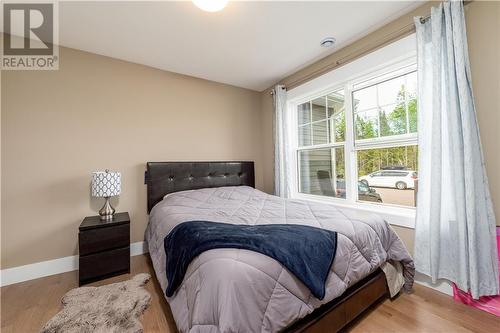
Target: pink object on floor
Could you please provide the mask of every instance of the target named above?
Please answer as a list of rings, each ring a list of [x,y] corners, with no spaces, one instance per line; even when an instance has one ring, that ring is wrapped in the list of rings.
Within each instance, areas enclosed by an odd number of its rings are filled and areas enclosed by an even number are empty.
[[[462,303],[482,310],[493,314],[500,317],[500,295],[494,296],[485,296],[481,297],[477,300],[473,299],[470,293],[467,293],[461,290],[453,283],[454,300]],[[499,273],[500,271],[500,227],[496,227],[497,241],[497,248],[499,255]]]

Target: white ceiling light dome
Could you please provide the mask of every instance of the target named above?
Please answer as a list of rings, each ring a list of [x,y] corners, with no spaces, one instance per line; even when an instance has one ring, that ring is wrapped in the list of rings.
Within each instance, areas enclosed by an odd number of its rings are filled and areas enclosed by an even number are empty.
[[[196,6],[202,10],[209,12],[216,12],[222,10],[227,5],[228,1],[229,0],[192,0],[192,1]]]

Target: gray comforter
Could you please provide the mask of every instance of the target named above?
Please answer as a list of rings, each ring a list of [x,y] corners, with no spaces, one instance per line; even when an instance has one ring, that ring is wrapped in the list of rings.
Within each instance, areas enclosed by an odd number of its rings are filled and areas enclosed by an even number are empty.
[[[271,258],[256,252],[236,249],[217,249],[204,252],[192,261],[182,283],[173,296],[167,299],[180,332],[276,332],[305,316],[321,305],[341,295],[347,288],[368,275],[388,260],[402,263],[406,290],[412,289],[414,270],[413,261],[399,238],[387,223],[377,215],[350,209],[340,208],[333,205],[279,198],[245,186],[202,189],[172,193],[152,209],[146,236],[153,265],[161,287],[165,291],[167,284],[165,269],[166,258],[163,243],[165,236],[177,225],[185,221],[198,220],[238,224],[302,224],[337,231],[338,235],[337,253],[326,284],[326,295],[320,302],[304,285],[278,262]]]

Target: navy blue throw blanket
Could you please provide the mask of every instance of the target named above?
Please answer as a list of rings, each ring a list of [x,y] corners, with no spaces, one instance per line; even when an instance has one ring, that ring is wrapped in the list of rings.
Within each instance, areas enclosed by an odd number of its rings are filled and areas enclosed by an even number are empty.
[[[191,221],[178,224],[164,239],[164,246],[166,253],[166,271],[168,282],[166,293],[168,297],[172,296],[181,283],[190,262],[204,251],[219,248],[231,248],[251,250],[268,256],[278,261],[308,287],[314,296],[321,300],[325,295],[325,283],[336,253],[337,243],[337,233],[335,232],[309,226],[278,224],[249,226],[203,221]]]

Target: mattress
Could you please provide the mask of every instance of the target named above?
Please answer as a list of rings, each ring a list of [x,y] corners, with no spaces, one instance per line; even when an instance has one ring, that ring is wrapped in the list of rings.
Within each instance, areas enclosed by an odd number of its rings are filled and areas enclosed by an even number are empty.
[[[239,249],[216,249],[204,252],[193,260],[189,266],[182,283],[173,296],[167,298],[179,332],[277,332],[342,294],[346,289],[371,273],[388,261],[401,264],[405,289],[410,290],[413,284],[414,270],[413,261],[401,240],[388,224],[378,215],[332,205],[300,200],[285,199],[270,195],[247,186],[209,188],[172,193],[167,196],[152,209],[145,236],[156,275],[164,292],[168,283],[165,270],[166,258],[163,242],[166,235],[177,225],[184,222],[196,220],[248,225],[265,224],[302,224],[338,232],[337,252],[326,283],[326,293],[323,300],[316,299],[307,287],[277,261],[260,253]]]

